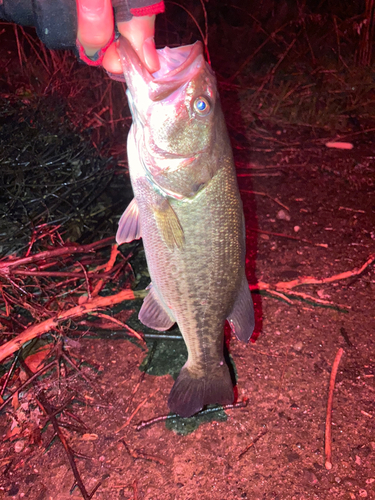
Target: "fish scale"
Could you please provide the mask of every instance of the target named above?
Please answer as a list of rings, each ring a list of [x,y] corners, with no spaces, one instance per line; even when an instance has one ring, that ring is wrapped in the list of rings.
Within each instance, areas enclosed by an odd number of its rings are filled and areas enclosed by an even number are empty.
[[[128,137],[129,171],[135,198],[120,220],[117,239],[120,244],[142,236],[152,285],[139,314],[140,320],[149,327],[159,330],[168,328],[177,322],[188,349],[188,358],[171,391],[168,402],[170,409],[184,417],[190,416],[206,405],[214,403],[223,404],[232,403],[234,398],[231,377],[224,358],[224,323],[228,319],[233,332],[240,340],[248,341],[254,328],[254,315],[251,297],[245,273],[245,236],[242,203],[239,194],[231,148],[212,70],[204,60],[202,44],[198,43],[181,48],[180,57],[171,58],[171,69],[156,78],[148,73],[127,41],[122,39],[118,50],[121,59],[134,121]],[[174,48],[163,58],[163,64],[168,64],[168,54],[178,53],[179,48]],[[170,117],[159,125],[158,116]]]

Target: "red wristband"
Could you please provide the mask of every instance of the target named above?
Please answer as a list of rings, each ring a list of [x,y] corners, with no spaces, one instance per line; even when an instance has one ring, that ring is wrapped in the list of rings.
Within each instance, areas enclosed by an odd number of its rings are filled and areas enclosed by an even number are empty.
[[[130,9],[130,13],[134,16],[138,17],[145,16],[150,16],[159,14],[164,12],[165,9],[164,4],[164,0],[159,2],[151,5],[138,8],[132,8]]]
[[[104,47],[98,50],[94,55],[90,57],[86,54],[84,49],[78,39],[76,41],[76,45],[78,52],[79,57],[82,61],[88,65],[93,66],[101,66],[105,53],[108,48],[113,42],[115,38],[115,33],[113,32],[111,38]]]

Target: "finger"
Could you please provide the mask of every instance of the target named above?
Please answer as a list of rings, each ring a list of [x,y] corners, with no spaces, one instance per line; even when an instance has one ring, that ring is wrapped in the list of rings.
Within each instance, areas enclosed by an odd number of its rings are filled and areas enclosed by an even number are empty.
[[[122,74],[122,68],[120,59],[118,53],[116,49],[116,43],[112,43],[108,48],[104,55],[102,62],[102,66],[107,72],[115,74]]]
[[[84,47],[86,55],[92,56],[101,48],[107,44],[112,36],[114,28],[114,21],[111,0],[76,0],[77,4],[78,22],[78,30],[77,37],[80,43]]]
[[[138,54],[141,60],[148,70],[152,73],[160,69],[160,65],[154,42],[155,22],[155,16],[151,16],[133,17],[130,21],[120,22],[117,24],[119,32],[128,39]]]

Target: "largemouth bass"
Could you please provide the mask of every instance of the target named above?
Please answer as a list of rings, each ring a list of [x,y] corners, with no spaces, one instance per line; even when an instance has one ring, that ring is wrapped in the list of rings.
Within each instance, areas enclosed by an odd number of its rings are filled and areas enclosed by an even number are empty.
[[[127,142],[130,178],[135,197],[120,219],[116,238],[119,244],[142,237],[152,283],[139,314],[140,321],[148,327],[161,331],[168,329],[177,321],[188,350],[188,359],[173,386],[168,401],[169,409],[183,417],[191,416],[208,404],[231,404],[234,399],[233,386],[223,352],[225,320],[228,320],[232,330],[238,339],[247,342],[252,334],[254,323],[253,305],[245,272],[245,228],[242,204],[239,193],[231,148],[220,103],[214,74],[204,58],[202,43],[170,49],[166,47],[158,51],[161,69],[152,75],[145,68],[127,40],[123,38],[119,41],[118,49],[128,90],[127,94],[133,119]]]

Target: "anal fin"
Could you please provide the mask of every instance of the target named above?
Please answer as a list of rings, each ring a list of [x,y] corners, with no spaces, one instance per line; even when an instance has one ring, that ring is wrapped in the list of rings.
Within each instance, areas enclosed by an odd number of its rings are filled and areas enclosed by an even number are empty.
[[[138,205],[134,197],[123,214],[120,219],[116,236],[116,241],[119,245],[133,241],[133,240],[141,238],[141,231],[139,217],[139,212]]]
[[[253,332],[255,323],[253,303],[245,273],[243,276],[237,298],[230,314],[227,319],[233,332],[238,339],[245,342],[248,342]]]
[[[148,287],[150,291],[144,300],[138,317],[141,322],[148,327],[158,331],[165,331],[172,327],[175,322],[172,312],[161,300],[151,283]]]

